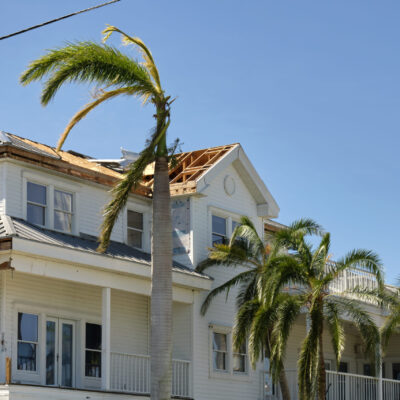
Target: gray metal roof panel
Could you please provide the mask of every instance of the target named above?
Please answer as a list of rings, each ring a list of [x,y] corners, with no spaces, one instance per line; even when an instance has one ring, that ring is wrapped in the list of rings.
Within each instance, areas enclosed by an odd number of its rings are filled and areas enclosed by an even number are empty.
[[[83,237],[75,236],[43,228],[34,225],[24,220],[15,217],[1,216],[0,221],[0,238],[5,237],[10,237],[15,236],[24,239],[71,249],[90,252],[90,253],[99,254],[96,250],[99,245],[95,237],[90,238],[88,234]],[[120,242],[112,241],[104,255],[114,257],[144,264],[150,265],[151,261],[151,255]],[[195,271],[173,260],[173,270],[204,278],[210,278],[206,275]]]

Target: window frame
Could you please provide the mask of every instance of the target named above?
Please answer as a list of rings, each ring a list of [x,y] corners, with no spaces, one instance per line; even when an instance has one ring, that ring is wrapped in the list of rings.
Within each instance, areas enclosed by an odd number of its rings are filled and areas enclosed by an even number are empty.
[[[29,222],[27,217],[28,191],[28,182],[47,187],[46,188],[46,200],[45,225],[33,224],[33,225],[44,228],[67,234],[75,235],[75,236],[79,234],[79,196],[81,185],[56,179],[52,176],[44,176],[26,170],[22,172],[22,201],[23,217],[25,221]],[[67,193],[72,195],[72,211],[71,232],[55,229],[54,225],[55,203],[55,190],[62,192]],[[35,204],[33,201],[29,203]],[[57,210],[58,211],[65,212],[62,210]]]
[[[249,366],[248,351],[245,355],[246,372],[239,372],[234,371],[233,366],[233,360],[235,352],[233,347],[232,334],[232,327],[226,325],[218,324],[211,322],[209,325],[209,377],[217,379],[225,379],[235,381],[248,381],[251,379],[249,373]],[[226,363],[226,370],[215,369],[213,361],[214,361],[214,354],[213,343],[214,333],[225,334],[227,338]],[[247,350],[247,341],[246,339],[246,352]]]
[[[53,191],[52,206],[53,219],[52,217],[53,224],[53,229],[58,232],[60,232],[68,234],[73,234],[74,230],[75,220],[75,193],[72,192],[58,187],[54,187]],[[55,203],[55,195],[56,191],[67,194],[71,195],[72,198],[71,203],[71,209],[72,211],[70,212],[56,208]],[[56,212],[60,212],[71,216],[71,229],[70,231],[66,231],[58,229],[55,226],[55,214]]]
[[[84,353],[83,357],[84,361],[83,370],[83,375],[85,379],[93,379],[100,380],[102,376],[102,353],[103,351],[101,346],[102,344],[102,324],[100,323],[93,322],[89,321],[85,321],[84,325],[85,329],[84,328],[85,333],[84,338],[84,344],[83,349]],[[87,351],[100,353],[100,372],[99,376],[94,376],[86,375],[86,353]],[[98,325],[100,328],[101,341],[100,342],[100,349],[94,349],[87,347],[86,337],[87,329],[87,325],[89,324],[94,325]]]
[[[42,227],[46,227],[48,222],[48,214],[49,198],[49,194],[48,185],[43,184],[31,179],[30,179],[25,182],[26,193],[26,199],[25,203],[26,207],[26,221],[34,225],[36,225]],[[29,183],[44,187],[46,191],[45,197],[46,199],[46,204],[37,203],[28,199],[29,195],[28,194],[28,185]],[[44,210],[44,224],[36,224],[28,220],[28,204],[43,208]]]
[[[229,218],[214,212],[212,212],[211,217],[211,243],[213,247],[215,243],[216,244],[225,244],[228,242],[229,238],[229,234],[228,230],[229,224]],[[221,234],[221,233],[214,232],[213,225],[213,219],[214,217],[224,219],[225,221],[225,235]],[[214,235],[222,238],[222,243],[217,243],[213,240]]]
[[[232,368],[233,374],[243,375],[248,374],[248,341],[246,340],[244,344],[243,344],[245,349],[245,353],[236,352],[234,348],[232,348]],[[243,357],[244,359],[244,371],[239,371],[234,369],[234,364],[235,356]]]
[[[212,367],[214,372],[226,373],[229,372],[230,361],[229,358],[229,334],[225,332],[221,332],[217,330],[213,330],[212,333],[212,358],[211,363],[212,361]],[[214,349],[214,335],[224,335],[226,339],[225,338],[226,344],[226,349],[225,351],[221,350],[218,350]],[[224,362],[225,364],[225,369],[221,369],[217,368],[214,367],[214,355],[215,353],[224,354],[225,356]]]
[[[145,224],[145,214],[143,211],[139,211],[130,207],[128,207],[126,213],[126,242],[128,245],[138,249],[143,250],[144,246],[144,234],[145,228],[144,230]],[[141,230],[137,228],[129,226],[129,212],[134,212],[142,215],[142,228]],[[128,239],[129,238],[128,231],[130,230],[142,233],[141,234],[141,246],[139,247],[129,244]]]
[[[17,310],[16,315],[16,356],[15,369],[17,374],[23,374],[34,375],[38,376],[40,374],[41,354],[41,345],[40,347],[41,333],[40,325],[41,323],[40,314],[33,312],[27,312],[23,310]],[[19,326],[19,314],[26,314],[35,316],[37,319],[37,328],[36,335],[37,341],[20,340],[18,336]],[[19,369],[18,360],[19,356],[18,351],[18,347],[19,343],[26,343],[35,345],[35,369],[33,370],[23,369]]]

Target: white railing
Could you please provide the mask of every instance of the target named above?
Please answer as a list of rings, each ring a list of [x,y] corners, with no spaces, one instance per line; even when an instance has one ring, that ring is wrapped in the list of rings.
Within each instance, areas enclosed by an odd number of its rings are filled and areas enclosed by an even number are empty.
[[[140,394],[150,394],[150,356],[146,355],[139,355],[111,352],[111,390],[116,391]],[[182,360],[173,360],[172,365],[172,395],[182,397],[190,397],[190,361]]]
[[[376,377],[331,371],[326,371],[326,400],[399,400],[400,398],[400,381],[388,379],[382,379],[382,399],[379,396],[379,381]],[[262,400],[283,400],[279,385],[273,385],[268,373],[263,373],[261,386]],[[291,400],[298,400],[297,371],[291,370],[287,370],[286,374]]]

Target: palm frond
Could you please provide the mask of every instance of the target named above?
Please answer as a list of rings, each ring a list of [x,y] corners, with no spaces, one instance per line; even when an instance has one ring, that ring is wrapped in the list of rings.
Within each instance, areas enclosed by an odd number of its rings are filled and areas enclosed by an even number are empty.
[[[325,307],[326,305],[326,312],[325,312],[327,324],[331,335],[332,347],[334,351],[336,360],[336,365],[338,366],[340,362],[341,356],[344,349],[345,338],[345,334],[343,326],[340,320],[340,313],[336,303],[327,301]]]
[[[31,63],[28,68],[21,77],[21,83],[26,84],[34,80],[40,79],[49,74],[48,78],[44,83],[41,99],[43,105],[47,105],[62,85],[67,82],[85,82],[90,83],[94,82],[108,86],[132,86],[141,87],[143,93],[153,93],[154,97],[159,95],[155,87],[147,69],[134,60],[112,47],[105,45],[101,45],[91,42],[78,42],[68,44],[62,49],[58,49],[59,53],[58,56],[50,57],[45,56]]]
[[[155,153],[155,149],[159,143],[165,136],[170,121],[159,131],[156,130],[147,146],[142,151],[138,159],[130,165],[128,172],[124,176],[111,191],[112,197],[111,201],[106,206],[104,210],[104,216],[101,228],[98,251],[103,252],[105,251],[109,243],[113,227],[121,211],[124,207],[127,201],[132,188],[136,188],[141,183],[143,176],[143,172],[147,165],[154,161]]]
[[[140,50],[145,61],[144,65],[150,72],[154,80],[158,90],[161,92],[161,86],[159,74],[158,70],[155,63],[152,55],[150,51],[140,38],[130,36],[125,33],[116,27],[108,25],[106,29],[103,30],[103,43],[110,37],[113,32],[117,32],[121,34],[123,38],[123,42],[125,45],[132,44],[136,45]]]
[[[102,91],[99,97],[94,101],[89,103],[82,109],[75,114],[66,127],[64,131],[60,137],[57,146],[56,151],[59,151],[63,145],[69,133],[76,124],[81,120],[92,110],[96,107],[103,102],[112,98],[119,95],[131,95],[142,96],[147,94],[143,92],[141,87],[134,87],[125,87],[109,91]]]
[[[398,306],[397,308],[393,309],[390,315],[387,319],[381,331],[382,341],[382,345],[386,348],[392,335],[397,332],[400,326],[400,307]]]
[[[224,283],[210,291],[208,294],[201,307],[201,314],[204,315],[207,311],[210,305],[214,298],[220,294],[225,292],[227,297],[229,295],[229,291],[234,287],[243,283],[248,283],[254,276],[255,272],[254,270],[250,270],[238,274]]]

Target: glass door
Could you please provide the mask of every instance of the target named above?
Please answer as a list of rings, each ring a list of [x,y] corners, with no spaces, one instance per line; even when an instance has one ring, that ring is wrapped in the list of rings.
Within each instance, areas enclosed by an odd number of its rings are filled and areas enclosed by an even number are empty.
[[[75,322],[70,320],[54,318],[47,318],[46,323],[46,385],[68,387],[74,387],[75,381]]]

